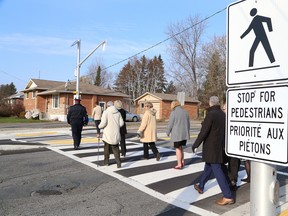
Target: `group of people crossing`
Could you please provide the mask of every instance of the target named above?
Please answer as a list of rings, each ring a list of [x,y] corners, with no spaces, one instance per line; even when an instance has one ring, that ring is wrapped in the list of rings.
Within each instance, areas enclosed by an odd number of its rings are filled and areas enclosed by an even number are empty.
[[[202,158],[205,163],[204,170],[201,176],[199,184],[194,184],[194,188],[199,194],[203,194],[205,189],[205,185],[210,178],[211,174],[213,173],[223,194],[222,198],[215,202],[219,205],[235,204],[235,199],[231,188],[236,186],[240,161],[226,156],[225,151],[225,109],[221,110],[219,99],[216,95],[209,98],[209,107],[206,115],[202,123],[201,129],[192,147],[192,153],[203,143],[202,154]],[[125,122],[126,118],[126,111],[123,109],[121,100],[107,102],[107,108],[104,112],[98,104],[93,110],[92,115],[94,119],[98,138],[100,138],[100,130],[103,130],[102,140],[104,144],[104,165],[109,165],[109,156],[112,151],[118,168],[121,168],[121,164],[119,142],[121,149],[121,156],[126,157],[126,149],[125,136],[127,133]],[[177,164],[174,169],[182,170],[184,166],[184,156],[183,149],[190,138],[190,121],[188,112],[182,107],[179,101],[175,100],[171,102],[171,112],[166,132],[167,136],[171,136],[171,140],[176,151]],[[155,144],[157,139],[156,112],[151,102],[147,101],[144,105],[145,111],[139,128],[137,134],[143,144],[143,159],[149,159],[149,146],[158,162],[161,156]],[[81,115],[87,113],[85,108],[80,103],[80,99],[75,105],[79,108],[70,107],[67,117],[67,121],[71,126],[75,150],[79,147],[81,136],[78,130],[73,129],[75,126],[74,119],[70,117],[76,115],[71,112],[75,112]],[[228,170],[225,164],[228,163]],[[81,118],[77,119],[80,123]],[[73,134],[76,131],[78,135]],[[234,161],[236,165],[232,165]]]

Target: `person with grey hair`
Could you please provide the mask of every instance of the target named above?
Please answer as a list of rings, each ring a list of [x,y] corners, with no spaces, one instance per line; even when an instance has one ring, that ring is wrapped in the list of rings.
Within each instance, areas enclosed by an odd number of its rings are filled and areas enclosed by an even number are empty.
[[[207,114],[204,120],[199,134],[192,147],[192,151],[193,153],[201,144],[203,142],[202,158],[205,163],[204,170],[201,176],[199,184],[194,184],[194,188],[199,194],[203,194],[205,185],[210,178],[211,174],[213,173],[218,183],[223,194],[222,198],[216,201],[216,204],[221,205],[233,204],[235,202],[226,177],[224,169],[225,167],[224,163],[227,162],[224,160],[226,156],[224,151],[225,143],[225,113],[221,109],[219,103],[219,98],[216,96],[211,96],[209,102],[209,106],[210,106],[207,110]]]
[[[121,141],[120,139],[121,152],[121,156],[125,157],[126,155],[126,143],[125,138],[127,137],[125,137],[127,133],[126,122],[125,124],[126,118],[126,112],[123,108],[122,106],[122,102],[120,100],[116,100],[114,103],[115,108],[121,113],[122,118],[124,122],[124,124],[120,129]]]
[[[104,144],[104,165],[108,166],[109,164],[109,147],[111,146],[114,156],[115,160],[117,164],[117,168],[121,168],[121,164],[119,148],[119,144],[121,137],[120,133],[120,129],[124,124],[124,122],[119,111],[115,108],[112,101],[107,102],[107,108],[103,113],[99,127],[101,129],[103,129],[103,135],[102,140]]]

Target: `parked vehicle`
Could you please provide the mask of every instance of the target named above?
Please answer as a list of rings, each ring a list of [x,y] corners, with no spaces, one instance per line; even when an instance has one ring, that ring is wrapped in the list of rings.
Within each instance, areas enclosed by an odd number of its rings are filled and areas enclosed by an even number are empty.
[[[127,110],[126,112],[126,121],[131,121],[135,122],[140,121],[140,115],[128,112]]]

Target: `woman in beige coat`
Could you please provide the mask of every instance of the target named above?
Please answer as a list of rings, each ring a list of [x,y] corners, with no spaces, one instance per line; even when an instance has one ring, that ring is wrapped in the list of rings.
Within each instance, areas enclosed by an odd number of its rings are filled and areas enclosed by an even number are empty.
[[[153,107],[153,104],[150,102],[145,102],[144,106],[145,112],[143,116],[142,121],[137,133],[139,137],[141,137],[140,141],[143,143],[144,155],[143,159],[149,159],[149,150],[148,145],[149,145],[156,158],[157,161],[161,160],[160,159],[160,155],[157,148],[156,147],[155,143],[157,139],[156,119],[156,111]]]

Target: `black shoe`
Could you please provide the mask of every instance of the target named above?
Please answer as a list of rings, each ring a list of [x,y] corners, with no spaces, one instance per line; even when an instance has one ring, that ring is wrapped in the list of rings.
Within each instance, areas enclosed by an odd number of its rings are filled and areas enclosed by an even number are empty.
[[[156,156],[156,161],[159,161],[160,159],[160,154],[158,152]]]
[[[74,150],[77,150],[78,148],[78,146],[74,146]]]
[[[117,163],[117,168],[121,168],[121,163]]]
[[[245,182],[250,183],[250,178],[244,178],[246,179],[241,179],[241,181]]]

